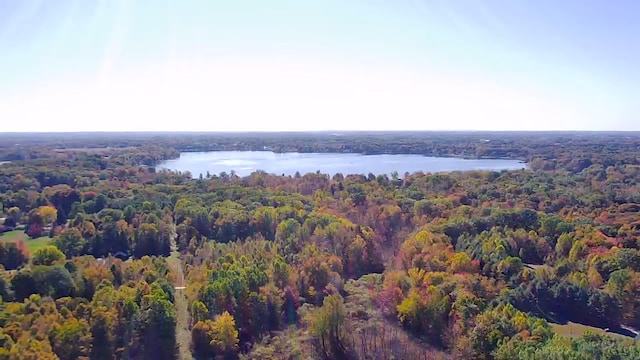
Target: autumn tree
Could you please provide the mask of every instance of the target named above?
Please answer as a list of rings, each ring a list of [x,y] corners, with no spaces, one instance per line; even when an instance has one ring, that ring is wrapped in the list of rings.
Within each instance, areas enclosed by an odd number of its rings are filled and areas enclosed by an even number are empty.
[[[206,358],[221,357],[225,359],[236,359],[238,356],[238,332],[236,328],[235,319],[226,311],[221,314],[216,316],[214,320],[206,320],[197,322],[192,329],[192,344],[194,352],[199,358]]]
[[[70,360],[88,356],[91,352],[92,339],[89,324],[84,320],[79,320],[74,318],[70,318],[60,325],[56,324],[50,334],[53,350],[61,360]]]
[[[32,258],[32,263],[35,265],[43,265],[48,266],[55,265],[59,265],[63,263],[66,255],[55,246],[50,245],[38,249],[33,253]]]

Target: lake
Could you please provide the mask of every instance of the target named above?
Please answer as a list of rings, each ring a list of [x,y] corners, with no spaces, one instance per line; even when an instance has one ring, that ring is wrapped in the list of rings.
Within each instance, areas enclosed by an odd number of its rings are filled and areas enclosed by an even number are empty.
[[[347,174],[390,174],[395,171],[402,177],[405,172],[438,172],[480,170],[513,170],[526,168],[526,164],[517,160],[491,159],[468,159],[444,157],[427,157],[419,155],[402,154],[398,155],[367,155],[348,153],[275,153],[268,151],[216,151],[212,152],[190,152],[182,153],[178,159],[163,161],[156,168],[184,172],[189,171],[193,177],[204,176],[208,172],[212,175],[217,175],[223,172],[229,173],[233,170],[238,176],[246,176],[257,170],[262,170],[268,173],[289,175],[293,175],[297,172],[303,175],[307,173],[319,171],[325,174],[333,175],[337,173]]]

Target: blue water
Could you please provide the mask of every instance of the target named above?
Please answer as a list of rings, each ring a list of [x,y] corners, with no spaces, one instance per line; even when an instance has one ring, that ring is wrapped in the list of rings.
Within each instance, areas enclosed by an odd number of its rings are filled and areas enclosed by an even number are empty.
[[[189,171],[195,177],[208,172],[212,175],[217,175],[223,172],[229,173],[233,170],[238,176],[246,176],[257,170],[261,170],[275,174],[293,175],[297,172],[303,175],[307,173],[319,171],[325,174],[333,175],[341,172],[344,176],[351,174],[390,174],[396,170],[401,177],[406,172],[412,173],[420,171],[425,172],[438,172],[480,170],[511,170],[527,168],[525,163],[515,160],[491,159],[470,159],[435,157],[429,157],[405,154],[397,155],[366,155],[347,153],[275,153],[267,151],[220,151],[218,152],[192,152],[182,153],[178,159],[164,161],[157,167],[183,172]]]

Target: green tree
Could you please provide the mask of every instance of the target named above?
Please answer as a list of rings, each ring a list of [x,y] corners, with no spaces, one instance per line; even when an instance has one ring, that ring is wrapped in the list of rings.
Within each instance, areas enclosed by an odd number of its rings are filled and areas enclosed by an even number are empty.
[[[87,249],[88,244],[87,240],[83,238],[82,233],[76,228],[69,228],[61,232],[59,236],[53,239],[53,244],[65,254],[67,258],[69,258],[85,254]]]
[[[141,310],[140,333],[142,340],[143,350],[146,358],[153,359],[174,359],[176,355],[176,340],[175,336],[176,320],[176,314],[172,303],[168,300],[166,294],[162,294],[162,289],[158,292],[142,297]]]
[[[346,359],[348,355],[347,349],[345,346],[344,322],[346,313],[342,297],[336,293],[328,296],[324,299],[322,307],[318,308],[311,314],[310,325],[311,334],[317,339],[319,349],[326,358],[337,359]]]
[[[128,223],[131,224],[136,212],[134,207],[130,205],[128,205],[124,208],[123,213],[124,220]]]
[[[57,356],[62,360],[72,360],[88,356],[91,352],[92,339],[89,325],[84,319],[68,318],[63,324],[55,326],[51,332],[50,337],[53,349]]]
[[[134,255],[137,257],[141,257],[145,255],[156,255],[160,254],[160,245],[158,240],[159,234],[158,227],[154,224],[145,223],[140,226],[135,233],[135,238]]]
[[[209,311],[206,306],[205,304],[200,301],[195,301],[191,306],[191,321],[194,323],[198,323],[196,322],[207,320],[209,317]]]
[[[66,255],[55,246],[50,245],[37,249],[32,256],[32,263],[35,265],[43,265],[47,266],[56,265],[61,265],[64,261]]]
[[[112,359],[114,351],[116,314],[102,305],[96,309],[92,309],[91,322],[92,345],[91,348],[91,359],[102,360],[107,360]]]
[[[49,296],[55,299],[68,296],[73,296],[76,291],[76,286],[68,270],[63,266],[34,266],[32,270],[32,275],[36,285],[37,293],[43,296]]]
[[[28,297],[32,294],[37,293],[37,287],[36,282],[32,274],[31,270],[27,270],[23,269],[23,270],[17,272],[11,280],[11,287],[14,293],[14,296],[17,301],[21,301]]]

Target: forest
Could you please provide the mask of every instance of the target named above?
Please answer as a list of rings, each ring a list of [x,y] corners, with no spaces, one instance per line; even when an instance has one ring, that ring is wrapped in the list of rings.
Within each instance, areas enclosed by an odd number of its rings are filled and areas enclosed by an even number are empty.
[[[637,331],[640,327],[640,133],[498,133],[468,132],[348,133],[318,133],[219,134],[205,133],[0,134],[0,359],[553,359],[640,359]],[[528,162],[526,170],[399,174],[306,174],[283,176],[257,171],[246,177],[223,173],[194,178],[189,174],[156,169],[155,165],[187,151],[266,150],[278,152],[339,152],[516,159]]]

